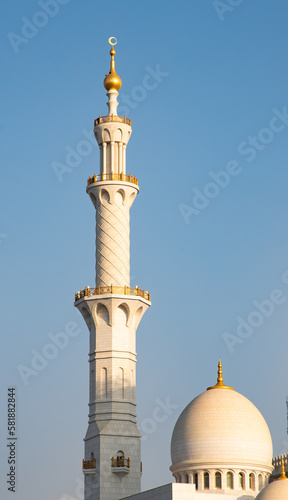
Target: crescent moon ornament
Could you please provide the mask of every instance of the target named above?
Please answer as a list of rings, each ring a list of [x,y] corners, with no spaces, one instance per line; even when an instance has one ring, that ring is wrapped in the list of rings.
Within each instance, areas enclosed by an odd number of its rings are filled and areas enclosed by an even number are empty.
[[[114,37],[110,37],[108,40],[109,44],[112,46],[116,45],[117,43],[117,39]]]

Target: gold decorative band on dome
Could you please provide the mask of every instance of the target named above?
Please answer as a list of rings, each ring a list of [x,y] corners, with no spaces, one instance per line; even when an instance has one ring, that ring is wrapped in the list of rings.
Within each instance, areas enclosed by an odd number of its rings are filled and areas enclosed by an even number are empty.
[[[221,359],[219,359],[218,368],[218,373],[217,384],[214,386],[208,387],[207,390],[216,389],[225,389],[234,390],[233,388],[225,385],[223,381],[223,376]]]

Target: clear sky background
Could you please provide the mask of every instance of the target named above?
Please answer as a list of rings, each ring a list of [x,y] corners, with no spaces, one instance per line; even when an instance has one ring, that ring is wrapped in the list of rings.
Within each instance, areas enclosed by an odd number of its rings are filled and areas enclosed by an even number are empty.
[[[131,210],[131,283],[151,291],[152,307],[144,316],[137,333],[137,384],[138,422],[142,434],[143,490],[170,482],[170,437],[179,414],[192,399],[216,381],[218,357],[222,358],[225,382],[250,399],[260,409],[270,428],[276,455],[288,451],[286,424],[288,304],[288,145],[288,33],[287,29],[288,7],[287,0],[226,0],[216,3],[211,0],[143,1],[106,2],[71,0],[52,2],[4,0],[1,9],[1,168],[0,259],[1,263],[0,498],[11,498],[4,481],[7,473],[7,386],[17,387],[17,490],[14,500],[81,500],[83,441],[87,426],[88,400],[88,329],[73,304],[74,292],[94,282],[95,250],[95,211],[85,191],[87,177],[99,172],[98,145],[86,142],[96,117],[107,113],[103,79],[109,68],[108,36],[117,36],[116,68],[123,81],[118,107],[132,119],[133,134],[127,149],[127,171],[139,178],[140,193]],[[67,329],[72,321],[76,326],[65,348],[47,349],[52,337]],[[54,355],[32,372],[35,353]],[[166,405],[162,424],[154,421],[155,407]]]

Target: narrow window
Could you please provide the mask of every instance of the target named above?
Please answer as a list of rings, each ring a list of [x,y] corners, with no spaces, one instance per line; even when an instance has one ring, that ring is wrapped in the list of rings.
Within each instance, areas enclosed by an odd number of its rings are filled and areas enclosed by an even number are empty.
[[[209,474],[210,473],[206,472],[204,474],[204,488],[209,489]]]
[[[107,399],[108,392],[107,387],[107,368],[102,368],[101,373],[101,393],[102,399]]]
[[[244,474],[240,472],[239,475],[239,487],[240,489],[244,489]]]
[[[196,472],[193,477],[193,484],[195,484],[195,489],[198,490],[198,475]]]
[[[131,397],[133,401],[135,398],[135,388],[134,373],[132,369],[131,372]]]
[[[263,487],[263,478],[261,474],[259,474],[258,477],[258,488],[260,491]]]
[[[185,474],[184,478],[184,482],[187,483],[189,483],[189,478],[187,474]]]
[[[221,484],[221,474],[220,472],[216,472],[215,475],[215,486],[216,488],[220,488],[222,487]]]
[[[90,402],[91,402],[95,399],[94,390],[93,390],[95,386],[94,371],[94,369],[91,370],[90,388]]]
[[[232,472],[228,472],[227,475],[227,488],[229,488],[233,489],[233,476]]]
[[[119,378],[120,398],[123,399],[124,399],[124,370],[123,368],[119,368]]]
[[[249,476],[249,489],[254,490],[255,488],[255,478],[254,474],[250,473]]]

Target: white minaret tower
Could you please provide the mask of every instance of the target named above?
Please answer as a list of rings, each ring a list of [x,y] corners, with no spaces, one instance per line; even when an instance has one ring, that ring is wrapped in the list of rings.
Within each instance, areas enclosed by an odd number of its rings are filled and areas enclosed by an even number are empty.
[[[118,41],[112,37],[108,40],[112,47],[110,51],[111,59],[110,71],[104,81],[104,86],[107,91],[109,112],[107,116],[97,118],[94,123],[94,133],[100,149],[100,174],[89,177],[86,191],[89,195],[96,210],[96,287],[88,288],[75,294],[75,305],[81,313],[88,327],[90,334],[89,365],[90,379],[89,414],[88,429],[85,438],[85,457],[83,461],[83,470],[85,477],[85,500],[115,500],[141,492],[141,473],[140,434],[136,422],[136,401],[135,397],[136,377],[136,330],[145,311],[150,305],[150,293],[138,288],[130,288],[130,247],[129,210],[139,190],[137,179],[126,174],[126,147],[132,131],[129,118],[117,116],[117,96],[122,83],[115,70],[115,45]]]

